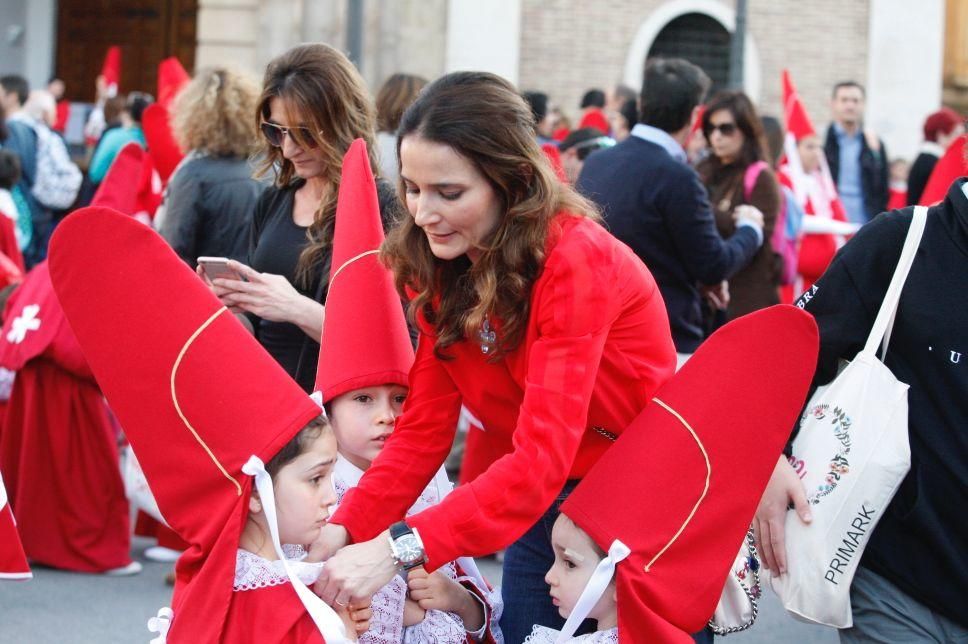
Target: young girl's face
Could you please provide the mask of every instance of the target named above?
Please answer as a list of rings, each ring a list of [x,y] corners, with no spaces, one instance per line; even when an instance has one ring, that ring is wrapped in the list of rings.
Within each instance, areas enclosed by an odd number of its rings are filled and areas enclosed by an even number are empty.
[[[336,456],[336,440],[333,432],[326,431],[311,442],[304,452],[281,468],[273,479],[278,524],[281,543],[304,545],[312,544],[318,537],[329,516],[329,509],[337,500],[331,478]]]
[[[382,449],[394,428],[396,418],[400,415],[408,389],[400,385],[390,384],[363,388],[351,391],[337,397],[330,403],[330,421],[335,432],[340,454],[358,468],[366,470]]]
[[[601,559],[592,540],[583,530],[562,514],[558,518],[553,527],[551,539],[555,557],[555,561],[545,576],[545,581],[549,586],[554,605],[558,607],[559,614],[564,618],[568,618]],[[599,620],[599,630],[612,626],[603,623],[604,620],[613,620],[616,609],[614,587],[610,586],[609,590],[603,595],[587,617]]]

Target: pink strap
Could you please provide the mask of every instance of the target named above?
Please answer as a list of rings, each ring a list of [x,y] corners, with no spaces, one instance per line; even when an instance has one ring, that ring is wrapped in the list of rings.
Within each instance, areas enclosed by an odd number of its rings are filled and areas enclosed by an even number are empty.
[[[744,197],[747,202],[750,200],[753,190],[760,173],[768,167],[767,163],[763,161],[757,161],[747,167],[744,176]]]

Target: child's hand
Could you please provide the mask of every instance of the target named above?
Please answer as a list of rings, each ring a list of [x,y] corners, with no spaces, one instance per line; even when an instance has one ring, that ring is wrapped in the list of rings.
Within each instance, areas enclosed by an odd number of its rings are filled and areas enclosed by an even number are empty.
[[[483,607],[462,585],[441,572],[427,573],[423,567],[416,567],[408,573],[409,596],[424,610],[436,610],[455,613],[460,616],[468,630],[475,631],[481,628],[484,620]]]
[[[352,602],[345,606],[336,604],[334,608],[342,620],[347,630],[347,635],[353,638],[366,632],[369,628],[370,620],[372,616],[371,601],[364,602]]]
[[[418,603],[411,599],[407,598],[404,605],[403,622],[403,626],[406,627],[412,626],[423,621],[426,615],[426,611],[419,606]]]

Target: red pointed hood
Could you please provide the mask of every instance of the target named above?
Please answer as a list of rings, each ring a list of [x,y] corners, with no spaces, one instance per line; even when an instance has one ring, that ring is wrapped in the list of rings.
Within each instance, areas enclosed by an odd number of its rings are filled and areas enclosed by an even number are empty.
[[[783,70],[782,74],[783,92],[783,109],[786,131],[791,134],[799,141],[809,136],[816,136],[816,131],[808,115],[800,97],[793,83],[788,70]]]
[[[334,237],[332,264],[317,374],[316,387],[326,403],[344,393],[363,387],[393,383],[406,386],[414,357],[399,295],[394,288],[392,274],[380,261],[378,253],[384,238],[376,187],[364,140],[356,139],[344,157],[338,199]]]
[[[3,483],[2,476],[0,476],[0,581],[14,579],[19,580],[30,579],[32,575],[16,528],[16,524],[8,500],[6,490]]]
[[[171,641],[217,642],[220,638],[230,599],[240,533],[247,516],[252,479],[241,470],[251,454],[267,461],[307,423],[319,414],[318,408],[153,230],[132,218],[106,208],[93,207],[77,210],[58,226],[50,242],[50,273],[57,295],[96,378],[136,453],[166,521],[191,547],[178,561]]]
[[[142,117],[142,126],[149,154],[162,181],[166,183],[184,156],[178,145],[171,128],[169,108],[159,103],[153,103],[146,108]]]
[[[190,81],[190,76],[176,57],[172,56],[161,61],[158,68],[157,97],[157,102],[168,111],[173,100],[182,87]]]
[[[920,205],[932,205],[942,200],[946,196],[948,189],[955,180],[962,176],[968,175],[968,162],[965,158],[965,148],[967,135],[963,135],[952,142],[935,166],[930,176],[920,199]]]
[[[143,148],[137,142],[128,142],[119,152],[113,161],[92,200],[91,205],[114,209],[128,215],[134,215],[137,210],[139,188],[141,184],[146,154]]]
[[[113,96],[117,94],[119,88],[121,71],[121,47],[116,45],[108,47],[100,74],[103,78],[109,95]]]
[[[566,500],[561,509],[606,552],[618,541],[632,552],[617,565],[618,623],[624,641],[692,641],[688,634],[700,630],[715,610],[731,565],[747,532],[757,505],[808,392],[818,353],[818,331],[812,316],[795,307],[780,305],[746,315],[720,328],[658,392],[652,403],[639,415]]]

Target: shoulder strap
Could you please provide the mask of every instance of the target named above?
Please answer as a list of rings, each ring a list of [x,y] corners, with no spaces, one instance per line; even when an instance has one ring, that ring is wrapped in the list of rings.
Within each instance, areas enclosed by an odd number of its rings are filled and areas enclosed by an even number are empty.
[[[747,167],[747,168],[744,174],[744,197],[747,202],[750,199],[757,180],[761,172],[768,167],[765,161],[757,161]]]
[[[914,209],[912,220],[896,268],[881,305],[864,348],[864,353],[874,355],[880,343],[883,349],[882,355],[886,353],[901,293],[905,282],[917,252],[927,219],[927,207],[919,206]]]

